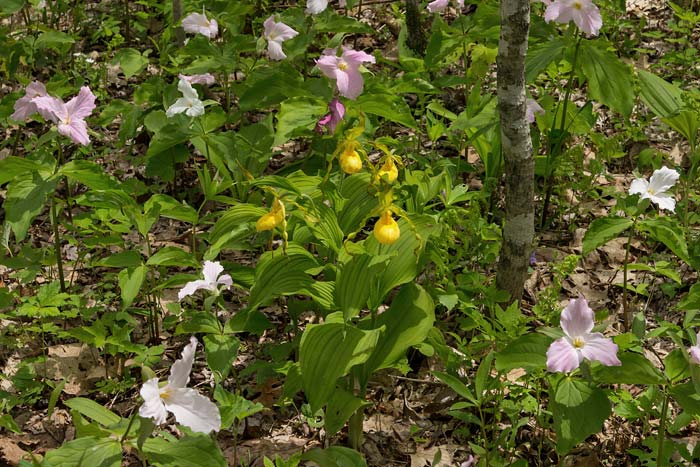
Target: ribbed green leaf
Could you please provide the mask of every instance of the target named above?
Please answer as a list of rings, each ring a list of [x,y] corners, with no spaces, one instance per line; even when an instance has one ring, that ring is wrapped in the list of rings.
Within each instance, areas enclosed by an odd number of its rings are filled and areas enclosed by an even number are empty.
[[[677,114],[681,109],[683,105],[682,96],[682,91],[676,86],[659,77],[653,73],[642,70],[638,70],[638,74],[640,81],[641,92],[640,96],[642,100],[650,109],[654,114],[660,117],[670,117]]]
[[[324,427],[327,433],[332,436],[340,430],[351,416],[360,408],[367,405],[371,405],[371,403],[361,398],[357,397],[345,390],[340,388],[336,388],[328,401],[324,421]]]
[[[48,451],[45,456],[45,460],[48,465],[64,467],[120,467],[122,463],[122,449],[119,440],[110,438],[83,437],[66,443],[57,449]]]
[[[335,290],[335,301],[337,306],[343,313],[346,321],[354,317],[367,305],[371,284],[375,282],[388,261],[387,256],[377,256],[366,254],[356,254],[351,256],[341,250],[341,263],[338,268]]]
[[[358,452],[352,449],[340,446],[332,446],[325,449],[315,448],[302,455],[301,460],[310,461],[315,463],[321,467],[367,467],[367,463]]]
[[[683,231],[681,227],[675,219],[668,217],[658,217],[656,218],[646,219],[639,222],[639,228],[655,240],[662,243],[680,258],[687,263],[690,261],[687,245]]]
[[[148,265],[161,266],[187,266],[198,267],[199,265],[198,261],[194,258],[192,254],[180,248],[172,246],[166,246],[157,251],[154,255],[149,258],[146,264]]]
[[[355,327],[339,322],[328,322],[321,324],[307,326],[301,338],[299,359],[304,391],[307,396],[313,413],[325,405],[336,387],[337,379],[347,374],[352,366],[366,362],[376,345],[382,329],[363,331]],[[342,319],[339,312],[336,317]],[[334,315],[329,315],[332,320]]]
[[[82,415],[91,419],[106,427],[117,424],[121,419],[119,416],[96,402],[86,398],[77,397],[65,401],[66,406],[77,411]]]
[[[599,47],[595,41],[582,41],[579,50],[583,73],[588,81],[590,94],[592,98],[629,118],[632,110],[634,97],[634,88],[632,84],[630,71],[628,66],[612,53]]]

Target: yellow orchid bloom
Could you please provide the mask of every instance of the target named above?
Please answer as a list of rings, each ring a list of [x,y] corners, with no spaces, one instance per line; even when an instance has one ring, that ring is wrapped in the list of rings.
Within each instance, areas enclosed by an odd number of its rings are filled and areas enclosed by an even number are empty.
[[[373,232],[375,239],[380,243],[384,245],[390,245],[396,242],[400,235],[400,229],[397,223],[393,218],[390,210],[386,209],[382,214],[379,220],[375,224]]]
[[[285,218],[285,209],[283,203],[276,197],[269,212],[259,218],[256,224],[256,232],[271,230],[283,223]]]

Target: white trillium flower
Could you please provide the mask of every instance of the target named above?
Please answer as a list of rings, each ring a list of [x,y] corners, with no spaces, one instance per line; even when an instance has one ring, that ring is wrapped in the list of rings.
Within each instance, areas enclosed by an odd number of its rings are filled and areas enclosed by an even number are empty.
[[[218,293],[219,285],[224,285],[228,291],[232,285],[232,278],[229,274],[221,275],[224,270],[223,266],[218,262],[204,261],[203,272],[204,279],[189,282],[178,292],[178,300],[182,300],[186,296],[194,294],[197,290],[202,289],[208,290],[212,292]]]
[[[176,102],[169,107],[166,112],[166,117],[172,117],[177,114],[184,112],[189,116],[192,117],[203,115],[205,111],[203,103],[199,98],[197,92],[186,79],[180,78],[178,84],[178,88],[182,95],[184,96],[176,100]]]
[[[284,23],[275,21],[274,15],[271,15],[264,23],[264,37],[268,43],[268,53],[270,58],[274,60],[281,60],[287,57],[282,48],[282,42],[297,36],[299,33]]]
[[[209,20],[203,10],[203,13],[192,13],[182,20],[182,27],[187,32],[196,34],[199,33],[210,39],[212,39],[216,37],[218,33],[218,22],[213,18]]]
[[[221,416],[218,408],[212,401],[200,394],[194,389],[185,387],[189,381],[189,375],[192,368],[197,342],[194,335],[187,346],[183,349],[182,358],[176,361],[171,368],[167,384],[163,387],[159,387],[158,377],[150,379],[143,384],[140,394],[144,401],[143,405],[139,408],[139,416],[149,418],[159,425],[165,422],[167,418],[167,412],[173,413],[178,423],[189,428],[195,432],[207,433],[220,430],[221,424]]]
[[[640,199],[649,199],[658,205],[660,209],[664,209],[675,212],[675,200],[672,195],[666,192],[676,183],[680,175],[677,171],[663,166],[662,168],[654,171],[649,181],[644,178],[635,179],[630,186],[629,190],[629,194],[641,194]]]
[[[688,350],[691,363],[700,365],[700,332],[698,332],[696,336],[696,341],[695,345],[691,346]]]
[[[307,6],[305,11],[307,14],[316,15],[320,13],[326,9],[328,5],[328,0],[307,0],[306,4]]]

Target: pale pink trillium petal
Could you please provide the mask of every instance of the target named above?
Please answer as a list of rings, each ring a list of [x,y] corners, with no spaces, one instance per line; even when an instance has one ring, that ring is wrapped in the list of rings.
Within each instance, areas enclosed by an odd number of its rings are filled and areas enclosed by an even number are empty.
[[[228,291],[232,285],[232,280],[231,276],[227,274],[221,275],[224,270],[223,266],[219,262],[205,261],[203,268],[203,279],[188,282],[178,293],[178,300],[181,300],[187,296],[192,295],[198,290],[202,289],[217,293],[219,292],[219,286],[224,286]]]
[[[316,62],[318,67],[328,77],[336,80],[336,84],[340,95],[349,99],[355,99],[362,93],[363,87],[363,80],[362,75],[359,70],[360,65],[364,62],[375,63],[375,57],[362,51],[356,51],[343,46],[343,53],[339,58],[334,50],[326,50],[322,56]]]
[[[33,114],[39,112],[34,100],[39,97],[47,96],[47,92],[43,83],[36,81],[32,81],[26,88],[25,96],[22,97],[15,102],[14,107],[15,112],[10,116],[13,120],[20,121],[24,121]],[[46,116],[42,115],[45,119],[50,119]]]
[[[263,22],[264,28],[264,37],[268,43],[268,54],[271,59],[276,60],[281,60],[287,57],[283,51],[281,43],[298,35],[298,32],[282,22],[276,22],[273,15]]]
[[[201,34],[210,39],[212,39],[216,37],[218,33],[218,22],[214,19],[208,19],[204,13],[191,13],[182,20],[182,27],[187,32],[197,34]]]
[[[578,368],[582,360],[597,361],[606,366],[618,366],[622,364],[617,356],[618,346],[610,339],[605,337],[600,333],[590,333],[594,325],[594,317],[593,310],[589,308],[584,296],[571,301],[568,306],[561,313],[561,326],[566,336],[558,339],[551,344],[547,352],[547,370],[554,372],[568,372]]]
[[[177,422],[196,432],[207,433],[220,430],[221,419],[218,407],[207,398],[200,394],[194,389],[185,387],[189,381],[189,376],[192,368],[197,341],[194,335],[187,346],[183,349],[182,357],[173,364],[167,384],[161,388],[157,377],[150,379],[144,383],[140,391],[141,396],[145,401],[139,409],[139,415],[145,418],[151,418],[157,425],[166,422],[168,412],[174,413]]]
[[[447,7],[449,3],[449,0],[434,0],[427,5],[427,9],[432,13],[438,13],[444,11]],[[456,0],[456,3],[460,11],[464,8],[464,0]]]
[[[470,454],[467,459],[467,460],[462,462],[460,465],[460,467],[471,467],[475,465],[476,461],[472,454]]]
[[[192,84],[211,85],[215,83],[215,78],[212,74],[208,73],[200,74],[189,75],[179,74],[178,77],[179,79],[183,79],[189,83]]]
[[[202,102],[199,98],[197,92],[187,80],[183,78],[179,78],[178,87],[183,96],[183,97],[177,99],[166,111],[166,116],[170,118],[177,114],[184,112],[191,117],[202,116],[205,112],[204,106]]]
[[[306,11],[305,9],[306,14],[316,15],[322,12],[327,8],[328,4],[328,0],[307,0],[306,5]]]
[[[47,118],[56,123],[59,133],[69,137],[76,143],[84,145],[88,145],[90,141],[87,131],[87,125],[84,119],[90,115],[95,107],[95,100],[96,98],[87,86],[82,86],[78,94],[66,103],[56,97],[46,96],[36,98],[34,102],[39,112]]]
[[[528,98],[526,101],[526,120],[530,123],[534,123],[537,114],[544,114],[544,110],[534,99]]]
[[[602,19],[598,7],[590,0],[555,0],[548,3],[544,17],[546,22],[554,21],[564,24],[574,21],[577,27],[589,36],[597,36],[602,25]]]
[[[317,124],[316,129],[317,133],[323,133],[325,127],[331,135],[334,133],[338,123],[343,120],[345,113],[345,107],[336,97],[328,104],[329,113],[322,117]]]
[[[696,336],[696,341],[695,345],[691,346],[688,350],[691,363],[700,365],[700,332],[698,332]]]
[[[680,176],[677,171],[664,166],[654,171],[649,181],[643,178],[635,179],[630,186],[629,190],[629,194],[641,194],[640,199],[649,199],[654,203],[658,205],[660,209],[664,209],[673,212],[675,211],[675,199],[667,191],[674,186]]]

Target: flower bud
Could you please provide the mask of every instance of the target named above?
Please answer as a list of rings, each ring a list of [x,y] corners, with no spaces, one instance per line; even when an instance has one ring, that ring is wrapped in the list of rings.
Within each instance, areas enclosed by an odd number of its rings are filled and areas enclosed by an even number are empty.
[[[343,151],[339,158],[339,162],[340,166],[344,173],[349,174],[353,174],[359,172],[362,168],[362,161],[360,156],[357,151],[350,149]]]
[[[390,245],[396,242],[400,235],[400,229],[397,223],[393,218],[390,211],[386,210],[375,224],[373,233],[376,240],[383,245]]]

